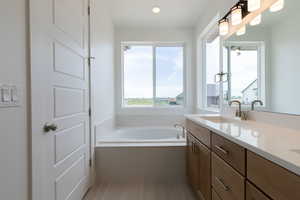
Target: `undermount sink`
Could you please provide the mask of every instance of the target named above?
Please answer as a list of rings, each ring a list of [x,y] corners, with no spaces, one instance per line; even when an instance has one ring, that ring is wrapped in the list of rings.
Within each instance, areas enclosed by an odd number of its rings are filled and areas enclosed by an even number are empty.
[[[216,123],[228,123],[232,121],[230,120],[227,118],[226,118],[219,116],[202,116],[199,118]]]

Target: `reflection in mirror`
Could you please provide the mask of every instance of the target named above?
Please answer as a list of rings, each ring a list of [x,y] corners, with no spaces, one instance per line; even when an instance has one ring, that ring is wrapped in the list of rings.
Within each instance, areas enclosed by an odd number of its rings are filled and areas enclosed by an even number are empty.
[[[227,82],[223,84],[223,93],[225,101],[229,101],[235,99],[239,100],[245,104],[250,104],[254,100],[262,100],[264,104],[262,109],[267,111],[294,114],[300,115],[300,97],[299,86],[300,68],[299,64],[300,54],[300,28],[299,24],[300,14],[300,1],[286,1],[284,9],[274,13],[268,10],[263,13],[260,23],[254,26],[248,25],[246,33],[241,36],[233,35],[224,42],[223,51],[223,70],[229,72],[229,78]]]

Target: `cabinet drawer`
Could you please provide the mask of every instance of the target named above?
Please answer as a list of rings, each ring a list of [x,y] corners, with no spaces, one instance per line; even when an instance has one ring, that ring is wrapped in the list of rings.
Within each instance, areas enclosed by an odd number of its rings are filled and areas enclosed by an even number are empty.
[[[213,152],[212,157],[212,185],[217,194],[219,195],[222,200],[242,200],[244,199],[245,191],[245,178],[236,171],[220,158],[215,154]]]
[[[245,158],[246,160],[245,152],[246,150],[240,146],[216,134],[212,134],[212,150],[219,156],[223,159],[242,174],[245,175]]]
[[[188,130],[190,132],[200,141],[207,146],[210,147],[211,143],[211,135],[210,130],[206,129],[195,123],[190,120],[186,120],[186,127]]]
[[[246,200],[272,200],[270,199],[261,192],[254,186],[251,183],[247,182],[246,185]]]
[[[214,190],[212,190],[212,200],[222,200],[220,198]]]
[[[281,167],[247,150],[247,176],[249,180],[253,183],[265,193],[273,199],[276,200],[293,200],[300,199],[300,177]]]

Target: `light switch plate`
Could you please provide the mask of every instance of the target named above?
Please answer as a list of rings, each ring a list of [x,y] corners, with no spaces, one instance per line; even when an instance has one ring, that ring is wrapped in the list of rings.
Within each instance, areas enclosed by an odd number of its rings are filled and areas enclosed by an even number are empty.
[[[17,102],[19,101],[18,92],[17,87],[15,86],[13,86],[10,88],[11,92],[11,101],[16,103]]]
[[[17,86],[16,85],[12,85],[5,84],[1,85],[0,86],[0,108],[12,107],[16,107],[20,106],[19,91]]]
[[[1,88],[2,98],[2,102],[5,103],[11,102],[11,90],[9,86],[2,86]]]

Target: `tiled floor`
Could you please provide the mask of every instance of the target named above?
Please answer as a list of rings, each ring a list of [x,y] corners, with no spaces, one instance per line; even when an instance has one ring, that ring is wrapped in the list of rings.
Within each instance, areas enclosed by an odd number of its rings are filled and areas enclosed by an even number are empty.
[[[196,200],[195,196],[189,187],[185,184],[178,183],[170,184],[166,184],[142,183],[138,184],[137,182],[133,184],[103,184],[91,190],[87,196],[84,200]]]

